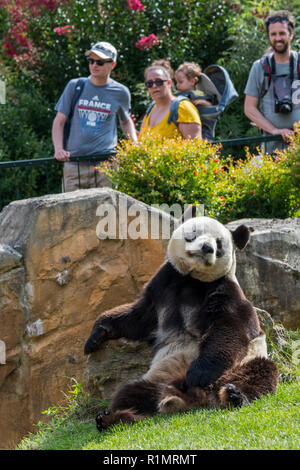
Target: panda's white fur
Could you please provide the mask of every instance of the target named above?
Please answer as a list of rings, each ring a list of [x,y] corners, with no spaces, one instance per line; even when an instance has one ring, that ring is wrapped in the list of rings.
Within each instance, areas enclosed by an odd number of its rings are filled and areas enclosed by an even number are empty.
[[[258,357],[262,357],[267,358],[268,356],[267,350],[266,335],[262,334],[255,338],[250,342],[246,356],[243,359],[240,363],[240,365],[246,364],[248,362]]]
[[[181,225],[174,231],[168,246],[167,256],[172,265],[183,274],[190,274],[191,276],[204,282],[211,282],[225,275],[229,277],[234,281],[238,283],[235,274],[236,263],[235,256],[235,248],[231,233],[227,228],[216,220],[209,217],[202,216],[190,219]],[[224,253],[221,257],[217,257],[217,239],[221,242]],[[202,248],[206,246],[212,249],[205,252]]]
[[[225,275],[238,284],[235,274],[236,264],[235,253],[236,249],[231,232],[223,225],[214,219],[202,216],[190,219],[178,227],[174,232],[168,246],[167,255],[170,262],[180,273],[189,275],[204,282],[212,282]],[[153,358],[150,370],[142,377],[153,382],[167,381],[168,374],[174,378],[174,370],[188,369],[190,363],[197,358],[199,351],[199,338],[182,334],[180,338],[177,333],[175,336],[168,335],[167,344],[157,352]],[[262,334],[250,342],[247,353],[240,364],[244,364],[257,357],[267,357],[266,334]],[[165,340],[163,331],[159,326],[157,334],[159,342]],[[222,243],[222,256],[217,257],[217,240]],[[190,312],[188,308],[183,313],[185,321],[188,325]],[[203,252],[203,246],[205,245],[212,248]],[[163,320],[164,314],[160,312],[159,318]]]

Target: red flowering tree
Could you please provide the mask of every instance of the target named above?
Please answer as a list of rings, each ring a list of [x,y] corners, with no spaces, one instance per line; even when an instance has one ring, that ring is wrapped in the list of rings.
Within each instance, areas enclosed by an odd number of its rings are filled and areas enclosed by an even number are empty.
[[[133,11],[140,11],[144,12],[145,8],[145,6],[138,0],[128,0],[128,8],[132,10]]]
[[[153,59],[169,57],[175,68],[184,60],[197,60],[203,65],[216,60],[228,44],[226,40],[228,19],[233,12],[225,0],[216,0],[212,6],[197,0],[181,1],[155,0],[94,0],[83,3],[78,0],[0,0],[2,10],[0,17],[5,25],[1,50],[4,62],[12,70],[35,77],[45,94],[50,99],[49,91],[55,100],[62,90],[67,80],[74,76],[85,75],[87,71],[84,53],[92,41],[107,40],[114,44],[119,53],[119,63],[114,73],[116,78],[126,83],[133,91],[137,83],[143,81],[143,70]]]
[[[137,48],[141,50],[150,49],[156,45],[160,44],[159,43],[159,41],[157,37],[153,34],[152,34],[148,36],[144,36],[135,44]]]
[[[118,49],[118,64],[112,76],[128,86],[132,94],[133,111],[139,119],[144,113],[150,99],[144,83],[143,70],[155,59],[168,58],[175,69],[184,61],[196,61],[203,67],[225,57],[223,64],[229,70],[235,84],[241,90],[240,95],[242,101],[245,79],[252,62],[250,55],[242,51],[249,50],[256,56],[259,47],[264,48],[267,43],[265,35],[253,36],[253,26],[263,27],[263,19],[267,10],[287,7],[284,0],[216,0],[209,2],[201,0],[34,0],[0,0],[0,79],[6,82],[6,106],[0,106],[0,160],[24,159],[52,155],[51,129],[55,104],[67,82],[74,77],[88,75],[85,52],[93,42],[103,40],[111,42]],[[242,105],[238,100],[228,109],[238,115],[234,121],[227,115],[219,121],[226,124],[219,133],[218,137],[231,137],[234,129],[237,137],[243,135],[249,127],[249,121],[241,127]],[[290,0],[289,7],[296,17],[300,17],[299,0]],[[8,190],[15,183],[13,174],[11,182],[6,177],[5,184]],[[294,44],[296,50],[299,37],[295,35]],[[251,48],[243,47],[250,42]],[[41,184],[38,177],[36,186]]]

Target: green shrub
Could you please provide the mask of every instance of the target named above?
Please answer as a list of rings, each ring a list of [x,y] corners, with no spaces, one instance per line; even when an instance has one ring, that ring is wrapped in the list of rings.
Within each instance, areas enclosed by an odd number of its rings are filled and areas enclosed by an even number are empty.
[[[299,131],[288,151],[278,153],[275,159],[261,151],[253,155],[248,152],[245,160],[236,161],[231,157],[221,157],[220,146],[212,145],[205,141],[194,141],[179,139],[169,140],[148,136],[141,138],[137,144],[127,141],[121,141],[116,157],[112,161],[102,163],[98,170],[107,172],[116,189],[148,204],[198,204],[204,204],[206,214],[215,217],[223,222],[245,217],[283,218],[300,215],[299,205],[300,195],[299,175],[300,137]]]

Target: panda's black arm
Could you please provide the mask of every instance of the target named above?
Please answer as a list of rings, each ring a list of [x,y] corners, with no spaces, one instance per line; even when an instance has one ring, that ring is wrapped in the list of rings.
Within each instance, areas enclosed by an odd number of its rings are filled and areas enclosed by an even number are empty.
[[[239,355],[245,355],[249,343],[249,339],[245,331],[238,328],[238,325],[231,321],[230,323],[214,324],[209,330],[201,345],[200,355],[197,359],[193,361],[186,375],[186,386],[191,387],[199,386],[204,387],[210,385],[220,378],[223,373],[234,365],[235,361]]]
[[[152,333],[157,329],[158,319],[157,307],[160,303],[162,298],[164,298],[167,286],[173,283],[181,275],[173,268],[169,262],[165,262],[145,287],[140,298],[135,302],[117,307],[101,314],[95,323],[90,336],[85,344],[84,353],[88,354],[99,349],[102,343],[110,339],[125,338],[133,340],[145,340],[151,341],[152,337]]]
[[[146,292],[140,299],[132,303],[119,306],[105,312],[96,320],[91,333],[84,347],[84,353],[88,354],[99,349],[104,342],[113,339],[124,338],[132,340],[149,340],[151,335],[157,324],[157,314],[153,304]]]

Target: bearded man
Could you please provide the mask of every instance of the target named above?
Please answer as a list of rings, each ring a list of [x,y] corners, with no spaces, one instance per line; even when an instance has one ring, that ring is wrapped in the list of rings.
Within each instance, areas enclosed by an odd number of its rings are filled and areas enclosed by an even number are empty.
[[[271,47],[264,57],[254,62],[251,69],[245,91],[244,113],[250,119],[252,124],[261,129],[264,135],[281,135],[285,142],[289,141],[289,137],[293,132],[293,124],[300,119],[300,102],[295,97],[299,95],[300,81],[300,73],[299,54],[291,49],[291,43],[293,39],[295,26],[295,18],[286,10],[280,10],[269,15],[265,24],[269,42]],[[266,142],[264,151],[271,153],[276,149],[281,150],[287,146],[284,142]]]

